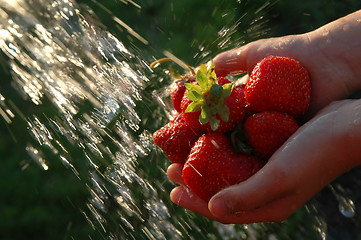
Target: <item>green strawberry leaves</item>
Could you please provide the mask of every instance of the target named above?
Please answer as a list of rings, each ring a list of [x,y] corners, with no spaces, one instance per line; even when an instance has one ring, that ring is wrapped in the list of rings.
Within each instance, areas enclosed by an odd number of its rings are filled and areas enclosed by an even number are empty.
[[[185,83],[185,86],[188,91],[186,95],[192,102],[187,108],[185,112],[187,113],[201,111],[199,118],[199,122],[203,125],[209,123],[213,131],[217,130],[220,124],[220,119],[225,122],[229,121],[229,108],[225,105],[224,100],[231,95],[233,88],[233,83],[229,83],[222,86],[218,84],[213,62],[211,62],[207,65],[202,64],[196,74],[196,81],[198,84],[189,83]]]
[[[201,69],[197,71],[196,76],[196,80],[201,88],[206,89],[210,86],[208,85],[211,84],[210,79],[205,72],[204,73]]]
[[[203,97],[203,90],[201,86],[200,85],[196,85],[191,83],[184,83],[185,86],[188,91],[187,96],[189,98],[194,101],[198,100],[198,98]]]
[[[226,84],[222,86],[223,90],[223,94],[222,92],[224,98],[226,98],[230,96],[232,92],[233,88],[234,83],[233,85],[233,83],[230,83]]]

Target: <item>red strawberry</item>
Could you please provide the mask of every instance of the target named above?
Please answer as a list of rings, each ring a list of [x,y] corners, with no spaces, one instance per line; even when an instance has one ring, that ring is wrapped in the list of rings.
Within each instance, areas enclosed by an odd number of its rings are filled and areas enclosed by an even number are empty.
[[[174,87],[171,91],[170,96],[172,103],[173,106],[176,111],[180,113],[181,111],[181,102],[183,97],[186,90],[186,89],[183,82],[177,82]]]
[[[170,96],[172,103],[173,106],[176,111],[180,113],[181,111],[181,102],[183,97],[186,90],[186,88],[184,84],[186,82],[194,82],[195,80],[195,75],[191,73],[189,73],[182,76],[182,79],[177,81],[174,86],[171,90]]]
[[[243,120],[246,112],[246,103],[244,97],[244,86],[238,86],[234,87],[230,96],[224,100],[224,104],[228,107],[229,111],[229,120],[224,122],[218,114],[216,117],[220,122],[218,128],[215,130],[221,132],[226,132],[230,131]],[[200,126],[204,131],[209,132],[213,131],[211,127],[210,123],[202,125],[200,124],[199,119],[201,111],[186,113],[183,114],[185,121],[191,124],[196,126]],[[183,112],[184,112],[192,101],[188,97],[184,96],[181,103],[181,108]]]
[[[269,56],[258,63],[253,70],[245,89],[245,96],[246,100],[249,104],[251,109],[258,112],[265,111],[275,111],[288,113],[294,116],[302,115],[308,109],[311,98],[311,81],[307,70],[297,61],[291,58],[283,57]]]
[[[197,126],[202,125],[202,129],[208,132],[213,131],[225,132],[230,131],[238,124],[242,121],[245,115],[246,107],[246,103],[244,97],[244,88],[240,86],[234,87],[232,82],[225,78],[217,78],[214,72],[214,68],[207,68],[203,65],[201,65],[196,78],[197,84],[185,84],[188,93],[183,98],[181,104],[181,109],[185,120],[192,125]]]
[[[293,117],[285,113],[273,112],[260,112],[252,115],[245,120],[244,125],[244,130],[248,139],[247,142],[254,150],[258,155],[265,157],[269,157],[299,128],[298,124]]]
[[[191,148],[196,141],[201,136],[202,132],[198,127],[198,129],[191,126],[183,120],[181,115],[179,114],[172,120],[167,124],[153,134],[153,139],[155,144],[159,146],[170,160],[175,163],[184,163],[187,158]]]
[[[202,125],[199,121],[200,112],[199,111],[195,112],[185,112],[188,107],[192,102],[188,97],[184,96],[182,99],[181,104],[181,110],[183,118],[186,122],[195,127],[198,128],[202,129]]]
[[[259,170],[263,166],[263,162],[256,157],[239,154],[236,153],[232,150],[230,141],[228,137],[222,133],[216,132],[203,134],[194,145],[185,164],[182,172],[182,176],[188,188],[195,194],[205,201],[209,201],[210,198],[219,191],[227,187],[241,182],[247,179]]]
[[[231,82],[231,81],[224,77],[218,77],[217,80],[218,84],[222,86],[226,84],[232,83]]]

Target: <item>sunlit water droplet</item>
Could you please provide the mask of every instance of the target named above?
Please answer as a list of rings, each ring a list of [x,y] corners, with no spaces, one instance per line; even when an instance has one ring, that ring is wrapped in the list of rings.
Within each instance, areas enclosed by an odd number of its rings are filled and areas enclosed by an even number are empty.
[[[338,202],[338,208],[340,212],[343,216],[348,218],[352,218],[355,216],[356,212],[356,207],[352,199],[349,198],[345,196],[345,191],[342,186],[338,185],[336,185],[336,188],[330,185],[329,188],[332,192],[336,198]]]
[[[48,165],[44,157],[44,154],[39,150],[30,145],[26,147],[26,149],[30,157],[45,171],[49,169]]]
[[[354,203],[351,199],[343,198],[345,197],[340,197],[339,200],[339,210],[343,216],[348,217],[346,218],[351,218],[355,216],[356,207],[355,207]]]

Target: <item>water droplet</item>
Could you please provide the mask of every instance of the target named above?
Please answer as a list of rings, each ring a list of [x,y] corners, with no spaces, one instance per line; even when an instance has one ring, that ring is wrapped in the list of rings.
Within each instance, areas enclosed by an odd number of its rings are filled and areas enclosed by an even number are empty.
[[[346,218],[351,218],[355,216],[355,211],[356,209],[354,204],[352,200],[346,198],[340,197],[339,202],[339,210],[343,216],[348,217]]]
[[[49,168],[45,159],[44,156],[43,152],[38,149],[37,149],[30,145],[29,144],[26,148],[27,151],[29,155],[43,170],[47,171]]]
[[[268,236],[268,240],[278,240],[277,236],[275,234],[271,234]]]

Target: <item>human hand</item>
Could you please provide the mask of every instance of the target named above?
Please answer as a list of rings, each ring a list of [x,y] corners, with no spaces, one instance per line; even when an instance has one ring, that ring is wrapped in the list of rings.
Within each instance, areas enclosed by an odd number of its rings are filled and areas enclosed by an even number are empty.
[[[223,190],[214,196],[208,204],[200,199],[183,186],[175,188],[171,193],[171,200],[175,203],[207,217],[225,223],[247,223],[269,221],[280,221],[285,219],[306,202],[332,180],[348,170],[360,164],[361,152],[356,145],[361,139],[360,125],[361,121],[361,100],[348,100],[332,103],[336,100],[343,99],[361,88],[361,55],[361,44],[357,41],[349,41],[361,36],[361,31],[359,27],[361,16],[360,11],[325,26],[310,33],[256,41],[238,49],[231,50],[220,54],[214,59],[217,74],[222,76],[245,71],[250,73],[258,61],[269,55],[274,55],[294,58],[309,70],[312,80],[312,100],[310,108],[307,114],[310,118],[321,109],[329,105],[298,130],[270,159],[268,163],[257,173],[246,181]],[[169,179],[179,184],[184,185],[181,175],[182,166],[178,164],[172,164],[167,171]]]
[[[358,145],[361,140],[361,100],[345,100],[333,103],[324,109],[302,127],[272,156],[267,164],[258,172],[246,181],[222,190],[211,199],[208,204],[193,194],[185,187],[181,176],[182,164],[172,164],[167,170],[168,178],[182,186],[174,188],[170,196],[172,201],[177,204],[211,219],[224,223],[233,223],[242,224],[258,222],[276,222],[284,220],[305,203],[331,181],[345,172],[361,163],[361,150]]]
[[[312,81],[312,100],[308,115],[311,116],[319,110],[335,100],[344,99],[361,88],[361,51],[361,42],[352,40],[361,38],[361,10],[350,15],[335,21],[311,32],[298,35],[292,35],[278,38],[262,39],[248,44],[242,47],[224,52],[215,57],[214,60],[217,75],[223,76],[230,75],[242,72],[251,72],[258,61],[270,55],[289,57],[298,60],[309,71]]]

